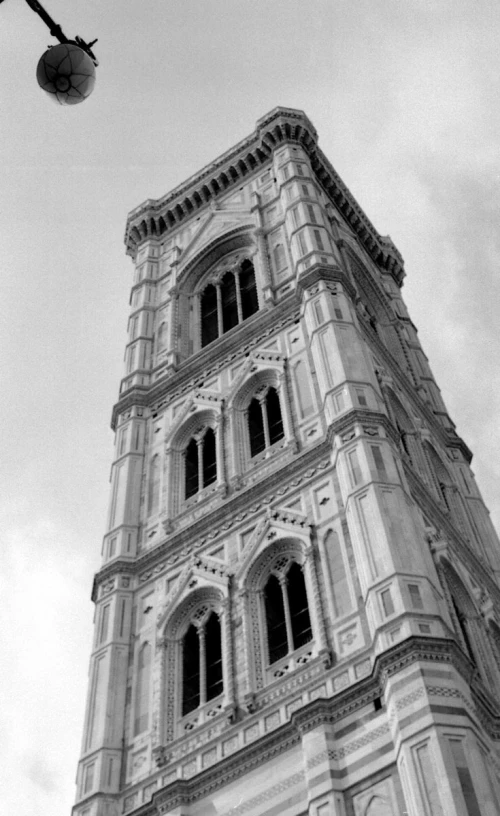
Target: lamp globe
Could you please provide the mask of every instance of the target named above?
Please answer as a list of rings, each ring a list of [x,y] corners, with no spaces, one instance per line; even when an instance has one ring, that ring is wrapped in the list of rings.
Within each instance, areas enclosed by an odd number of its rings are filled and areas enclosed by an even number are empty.
[[[36,72],[38,84],[58,105],[71,105],[78,104],[86,99],[93,90],[95,82],[95,67],[92,58],[80,47],[76,43],[66,42],[49,48],[42,56],[39,61]]]

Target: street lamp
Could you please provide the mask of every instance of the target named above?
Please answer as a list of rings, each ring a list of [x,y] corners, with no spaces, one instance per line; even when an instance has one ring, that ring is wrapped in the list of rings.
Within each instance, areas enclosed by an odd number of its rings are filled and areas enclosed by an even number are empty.
[[[41,88],[53,99],[56,104],[65,105],[73,105],[84,101],[92,92],[95,82],[95,68],[99,63],[91,49],[97,40],[87,43],[77,35],[74,40],[68,39],[63,32],[61,26],[55,23],[38,0],[25,0],[31,9],[37,13],[49,28],[50,34],[58,39],[60,45],[50,46],[40,59],[37,68],[37,81]]]

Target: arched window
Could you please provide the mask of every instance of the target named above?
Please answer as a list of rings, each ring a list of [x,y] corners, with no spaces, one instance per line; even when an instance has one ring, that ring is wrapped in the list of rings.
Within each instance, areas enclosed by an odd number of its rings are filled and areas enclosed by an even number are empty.
[[[254,457],[284,437],[284,431],[279,398],[276,390],[271,387],[265,391],[263,396],[253,398],[248,408],[248,427],[251,457]]]
[[[147,729],[149,724],[149,705],[150,685],[151,663],[151,645],[147,642],[144,643],[139,652],[136,691],[135,707],[134,728],[134,737]]]
[[[203,435],[191,438],[185,450],[185,498],[187,499],[199,492],[209,485],[216,481],[217,477],[216,448],[216,442],[214,430],[210,427],[206,429]]]
[[[258,309],[258,301],[253,262],[246,258],[239,267],[225,273],[220,282],[215,284],[211,283],[206,286],[201,295],[201,345],[204,347],[255,313]]]
[[[278,577],[275,573],[271,574],[264,588],[264,601],[269,663],[272,664],[312,640],[312,631],[304,577],[301,567],[295,562],[291,562],[287,572]]]
[[[242,314],[243,320],[258,311],[258,302],[253,263],[247,259],[242,263],[239,275],[239,281],[241,298]]]
[[[217,291],[213,284],[209,284],[205,289],[201,298],[201,318],[202,346],[206,346],[218,337]]]
[[[183,669],[182,690],[182,716],[186,715],[200,706],[219,696],[223,691],[221,631],[220,621],[218,616],[213,610],[207,618],[200,623],[190,624],[182,640],[182,665]]]

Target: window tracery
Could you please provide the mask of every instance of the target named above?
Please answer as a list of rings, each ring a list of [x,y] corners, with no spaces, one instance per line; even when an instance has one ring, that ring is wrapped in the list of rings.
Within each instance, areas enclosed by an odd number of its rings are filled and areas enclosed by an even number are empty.
[[[200,619],[199,615],[189,626],[182,640],[183,668],[182,695],[182,717],[220,695],[223,690],[221,628],[219,618],[215,612],[204,608]]]
[[[202,432],[192,437],[186,447],[184,455],[185,463],[185,499],[189,499],[217,480],[216,438],[213,428],[209,427]]]
[[[190,593],[174,611],[166,624],[161,642],[163,647],[159,663],[161,674],[158,687],[159,693],[156,705],[159,724],[156,747],[171,741],[178,735],[184,734],[216,716],[233,702],[231,623],[226,599],[222,591],[214,586],[205,586]]]
[[[252,398],[247,410],[247,423],[250,447],[250,454],[252,458],[273,445],[284,437],[284,433],[280,402],[278,394],[274,387],[264,387]]]
[[[272,664],[309,642],[313,638],[304,577],[301,567],[294,561],[287,559],[281,559],[274,567],[263,590],[269,664]]]
[[[224,266],[213,274],[210,281],[200,293],[201,347],[206,346],[257,312],[259,307],[254,266],[251,260],[247,258],[240,263],[224,272]]]
[[[245,590],[245,617],[247,621],[245,644],[246,680],[247,684],[246,699],[251,700],[253,694],[266,684],[298,668],[323,651],[325,647],[324,626],[314,562],[310,552],[304,553],[303,544],[296,540],[282,539],[267,548],[250,567],[244,582]]]

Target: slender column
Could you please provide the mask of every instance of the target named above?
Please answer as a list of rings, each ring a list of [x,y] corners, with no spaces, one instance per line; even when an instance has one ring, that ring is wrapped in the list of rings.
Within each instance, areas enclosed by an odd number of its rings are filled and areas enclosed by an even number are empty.
[[[198,492],[202,492],[203,488],[203,437],[196,439],[197,444],[198,466]]]
[[[290,443],[297,445],[297,441],[295,437],[292,421],[292,416],[286,378],[286,373],[284,369],[279,378],[279,389],[280,403],[282,407],[282,418],[284,426],[285,439]]]
[[[263,422],[263,426],[265,441],[265,449],[267,450],[270,446],[270,435],[269,430],[267,410],[266,397],[259,398],[259,402],[261,410]]]
[[[317,639],[320,653],[327,654],[329,650],[327,642],[325,622],[321,602],[321,598],[315,560],[312,547],[309,547],[306,556],[306,562],[301,568],[303,572],[308,569],[313,596],[313,603],[309,605],[314,611],[314,615],[316,619],[317,626],[314,634]]]
[[[264,303],[268,306],[272,305],[274,299],[273,296],[271,281],[271,276],[265,236],[262,227],[260,227],[255,230],[255,234],[257,241],[259,264],[259,269],[261,273],[261,283]]]
[[[200,626],[197,630],[199,639],[199,652],[200,674],[199,681],[200,707],[206,702],[207,683],[206,662],[206,647],[205,630],[204,626]]]
[[[235,283],[236,297],[237,305],[238,323],[241,323],[243,320],[242,306],[240,285],[239,272],[235,271],[234,273]]]
[[[219,618],[221,624],[223,663],[223,688],[226,701],[226,707],[233,707],[235,702],[234,683],[234,654],[232,634],[230,601],[228,597],[223,602],[221,614]]]
[[[221,287],[219,283],[217,283],[216,286],[217,310],[218,332],[218,336],[220,337],[224,334],[223,323],[222,300],[222,294]]]
[[[167,358],[169,365],[175,366],[177,362],[177,327],[179,316],[179,297],[177,291],[171,289],[170,318],[170,326],[167,353]]]
[[[216,437],[216,468],[217,484],[220,486],[226,486],[225,462],[224,457],[223,434],[223,415],[222,413],[217,416],[217,422],[215,431]]]
[[[293,633],[291,619],[288,597],[287,586],[287,580],[286,576],[280,576],[279,580],[282,593],[286,627],[288,646],[288,654],[295,650],[294,649]]]
[[[153,685],[152,729],[152,745],[153,751],[164,743],[165,697],[166,642],[164,637],[157,639],[154,658]]]

